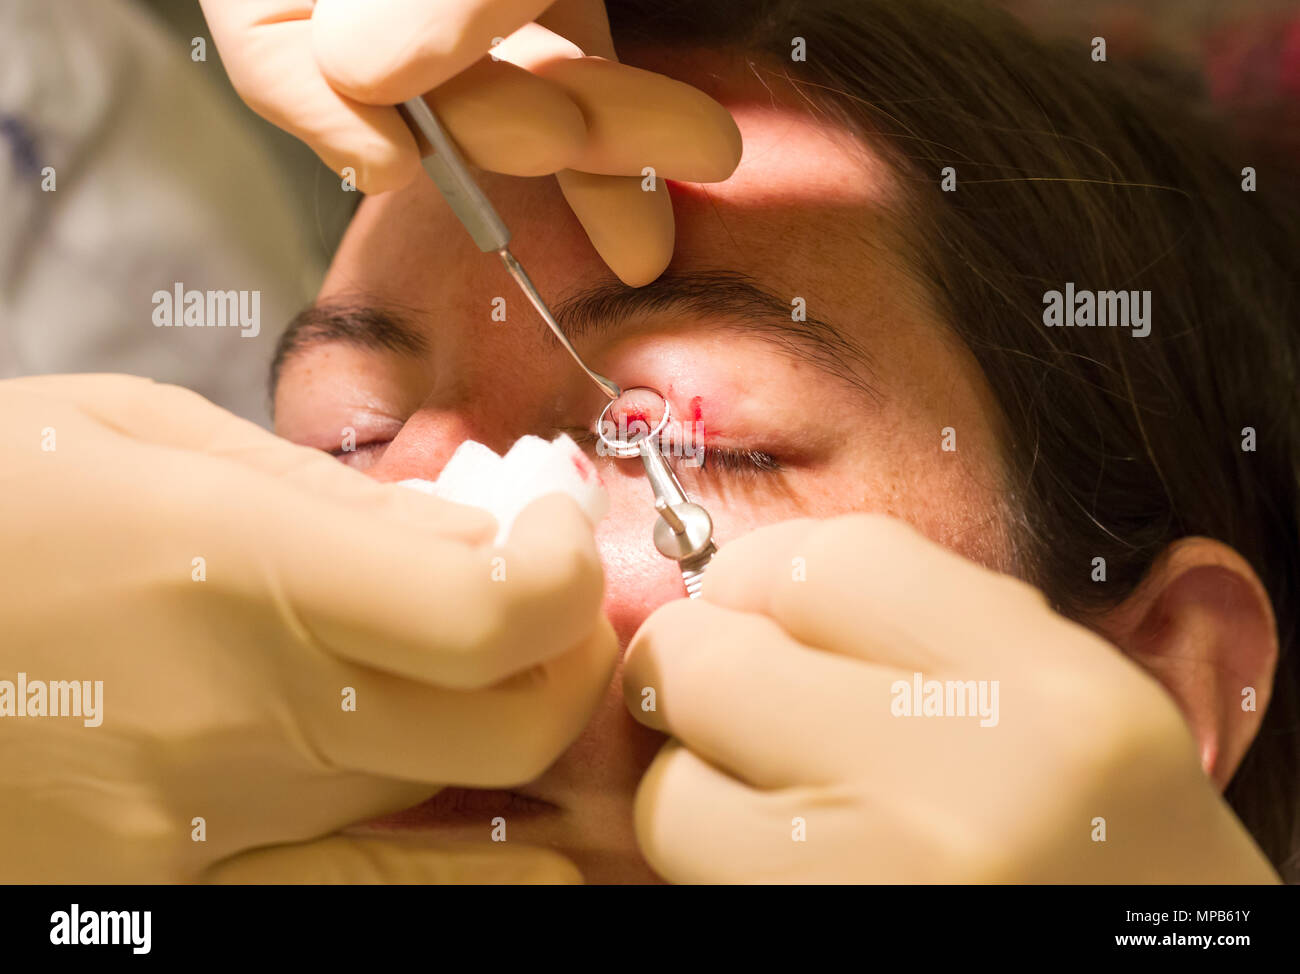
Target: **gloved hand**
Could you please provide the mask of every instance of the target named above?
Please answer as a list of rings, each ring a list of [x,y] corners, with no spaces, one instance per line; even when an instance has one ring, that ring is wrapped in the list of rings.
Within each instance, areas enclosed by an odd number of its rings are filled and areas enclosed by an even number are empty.
[[[490,547],[496,522],[481,511],[372,481],[321,452],[290,444],[185,390],[124,375],[30,377],[0,382],[0,439],[6,460],[0,475],[0,531],[6,550],[0,569],[0,680],[102,682],[98,727],[69,716],[0,717],[0,882],[124,883],[232,879],[243,882],[328,878],[577,880],[574,866],[549,850],[412,847],[384,840],[329,836],[341,827],[415,805],[445,784],[504,788],[534,778],[575,739],[609,683],[618,645],[601,612],[603,579],[591,528],[574,502],[560,494],[541,498],[521,514],[503,548]]]
[[[1027,883],[1094,882],[1277,882],[1276,874],[1201,769],[1192,734],[1165,689],[1100,637],[1052,612],[1036,588],[963,559],[885,516],[854,515],[823,521],[801,520],[765,527],[722,547],[705,574],[703,599],[675,601],[654,612],[634,638],[624,664],[626,705],[640,722],[672,735],[642,779],[636,802],[636,832],[643,855],[662,877],[679,882]],[[998,681],[997,707],[984,707],[989,716],[906,716],[900,683],[912,688],[918,672],[924,681]],[[1107,819],[1107,841],[1093,842],[1095,817]]]
[[[522,176],[556,175],[563,193],[602,258],[625,283],[638,287],[657,278],[672,256],[674,229],[671,203],[662,178],[704,183],[725,180],[739,163],[742,142],[733,118],[718,102],[682,82],[617,63],[602,0],[315,0],[200,0],[232,83],[251,109],[308,143],[332,170],[354,169],[360,190],[373,194],[405,186],[420,172],[416,142],[393,106],[423,93],[471,163],[489,171]],[[657,180],[651,193],[642,189],[644,167],[653,167]]]

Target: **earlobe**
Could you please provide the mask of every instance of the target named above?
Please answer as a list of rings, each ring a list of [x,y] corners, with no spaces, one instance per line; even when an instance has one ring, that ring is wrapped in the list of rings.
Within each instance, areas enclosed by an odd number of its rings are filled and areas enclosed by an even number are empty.
[[[1093,623],[1095,627],[1160,682],[1174,697],[1197,739],[1204,770],[1221,789],[1228,783],[1257,733],[1271,694],[1278,649],[1275,623],[1270,597],[1251,566],[1232,548],[1209,538],[1193,537],[1180,540],[1165,550],[1152,566],[1140,585],[1121,605]]]

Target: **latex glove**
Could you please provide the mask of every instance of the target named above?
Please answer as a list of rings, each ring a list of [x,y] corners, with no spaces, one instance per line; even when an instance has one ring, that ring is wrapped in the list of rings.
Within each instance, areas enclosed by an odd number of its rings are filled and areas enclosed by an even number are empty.
[[[1164,689],[1102,638],[1054,613],[1036,588],[968,562],[893,519],[856,515],[768,526],[722,547],[705,574],[703,599],[675,601],[654,612],[634,638],[624,664],[627,707],[640,722],[672,735],[643,778],[635,805],[637,839],[649,863],[666,879],[683,882],[1276,882],[1271,867],[1201,770],[1192,734]],[[911,685],[917,672],[926,680],[999,680],[998,723],[981,727],[981,717],[894,716],[895,680]],[[1107,842],[1092,842],[1095,816],[1107,819]]]
[[[373,481],[321,452],[290,444],[180,388],[127,376],[30,377],[0,382],[1,529],[6,551],[0,569],[0,679],[103,681],[99,727],[75,717],[0,717],[0,882],[170,882],[212,877],[289,879],[311,862],[312,876],[466,878],[485,862],[482,850],[414,849],[408,857],[384,839],[322,838],[345,826],[415,805],[445,785],[506,787],[533,779],[576,738],[609,683],[618,645],[601,613],[602,575],[591,528],[573,501],[561,495],[542,497],[521,514],[503,548],[490,547],[496,522],[481,511]],[[576,868],[551,852],[511,847],[484,870],[487,878],[576,880]],[[194,842],[195,818],[203,818],[207,840]]]
[[[601,0],[319,0],[200,0],[235,90],[257,113],[307,142],[336,173],[352,167],[360,190],[373,194],[405,186],[420,172],[417,144],[393,105],[427,92],[428,100],[470,162],[486,170],[521,176],[556,174],[566,198],[602,258],[624,282],[637,287],[658,277],[671,258],[674,230],[671,202],[662,178],[704,183],[726,179],[739,163],[742,142],[733,118],[719,103],[684,83],[618,63]],[[654,168],[656,190],[643,191],[644,167]]]

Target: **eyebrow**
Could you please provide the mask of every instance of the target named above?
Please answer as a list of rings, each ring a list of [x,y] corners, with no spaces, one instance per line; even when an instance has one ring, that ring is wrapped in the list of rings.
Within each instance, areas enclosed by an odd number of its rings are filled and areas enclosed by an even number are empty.
[[[874,400],[879,398],[872,381],[874,362],[868,351],[842,329],[806,311],[801,321],[794,318],[794,301],[781,298],[746,274],[730,271],[671,273],[637,289],[613,280],[601,281],[560,299],[551,309],[565,334],[572,340],[614,332],[638,316],[667,313],[708,317],[712,329],[722,328],[768,341],[796,360],[806,362],[860,390]],[[270,386],[272,399],[285,363],[311,345],[327,342],[344,342],[362,348],[389,351],[413,357],[428,353],[429,344],[409,315],[398,308],[354,302],[334,302],[307,307],[295,317],[278,341],[271,367]],[[557,341],[545,330],[548,341]]]
[[[344,343],[367,349],[395,352],[412,358],[428,353],[428,342],[410,320],[398,310],[374,305],[334,302],[309,306],[298,313],[278,339],[270,368],[269,389],[272,401],[285,364],[308,348],[322,343]]]

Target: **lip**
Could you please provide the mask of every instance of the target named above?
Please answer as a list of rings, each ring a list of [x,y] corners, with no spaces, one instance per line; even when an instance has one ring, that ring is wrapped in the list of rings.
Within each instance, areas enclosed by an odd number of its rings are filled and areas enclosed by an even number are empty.
[[[424,828],[437,826],[471,824],[489,824],[492,817],[508,815],[512,821],[544,817],[561,813],[561,808],[545,800],[518,790],[496,789],[476,789],[448,787],[416,806],[365,822],[370,827],[394,829]]]

